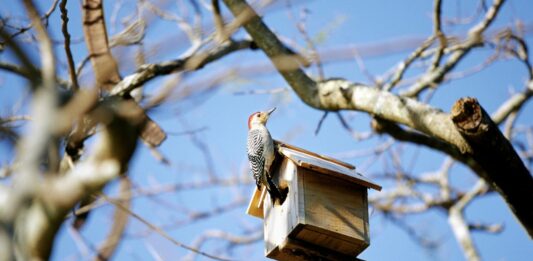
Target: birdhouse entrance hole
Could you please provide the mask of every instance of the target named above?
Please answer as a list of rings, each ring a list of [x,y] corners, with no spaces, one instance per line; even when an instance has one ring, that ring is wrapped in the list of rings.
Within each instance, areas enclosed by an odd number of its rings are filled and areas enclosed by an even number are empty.
[[[281,199],[277,200],[274,201],[274,206],[278,206],[283,205],[286,199],[290,189],[288,184],[285,180],[281,178],[280,173],[280,169],[283,158],[278,152],[276,152],[276,156],[271,166],[270,171],[272,174],[273,181],[278,188],[279,188],[281,195]],[[266,196],[269,196],[267,192],[266,191],[265,187],[263,187],[263,193],[266,195],[262,197],[264,198]]]

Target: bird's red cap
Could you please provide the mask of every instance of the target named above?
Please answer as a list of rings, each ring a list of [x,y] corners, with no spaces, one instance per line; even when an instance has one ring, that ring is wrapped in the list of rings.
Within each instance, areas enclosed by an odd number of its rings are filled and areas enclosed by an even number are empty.
[[[254,116],[258,113],[260,112],[256,112],[254,113],[249,116],[248,123],[248,128],[251,129],[251,122]]]

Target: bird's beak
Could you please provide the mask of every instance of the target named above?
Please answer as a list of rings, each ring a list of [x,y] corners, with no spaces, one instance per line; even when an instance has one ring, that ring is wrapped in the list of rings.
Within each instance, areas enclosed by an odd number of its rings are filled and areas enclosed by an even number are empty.
[[[270,114],[276,110],[276,107],[273,108],[266,113],[270,116]]]

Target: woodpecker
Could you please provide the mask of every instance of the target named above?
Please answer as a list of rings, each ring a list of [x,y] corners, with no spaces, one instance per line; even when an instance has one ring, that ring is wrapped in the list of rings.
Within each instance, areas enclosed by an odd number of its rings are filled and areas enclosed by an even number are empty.
[[[248,129],[247,152],[251,171],[256,182],[257,187],[260,191],[263,184],[269,193],[273,202],[279,199],[280,203],[283,201],[281,192],[275,184],[269,171],[275,157],[274,150],[274,142],[266,126],[266,124],[271,114],[276,108],[270,110],[265,112],[256,112],[249,116],[248,123]]]

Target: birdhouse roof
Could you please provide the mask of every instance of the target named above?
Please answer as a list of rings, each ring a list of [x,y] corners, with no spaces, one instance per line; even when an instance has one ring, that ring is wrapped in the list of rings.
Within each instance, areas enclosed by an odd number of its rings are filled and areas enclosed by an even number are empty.
[[[356,171],[356,167],[348,163],[326,156],[315,153],[295,146],[278,141],[275,141],[279,153],[283,156],[288,158],[300,167],[312,170],[320,173],[338,178],[380,191],[382,187],[362,175]]]

